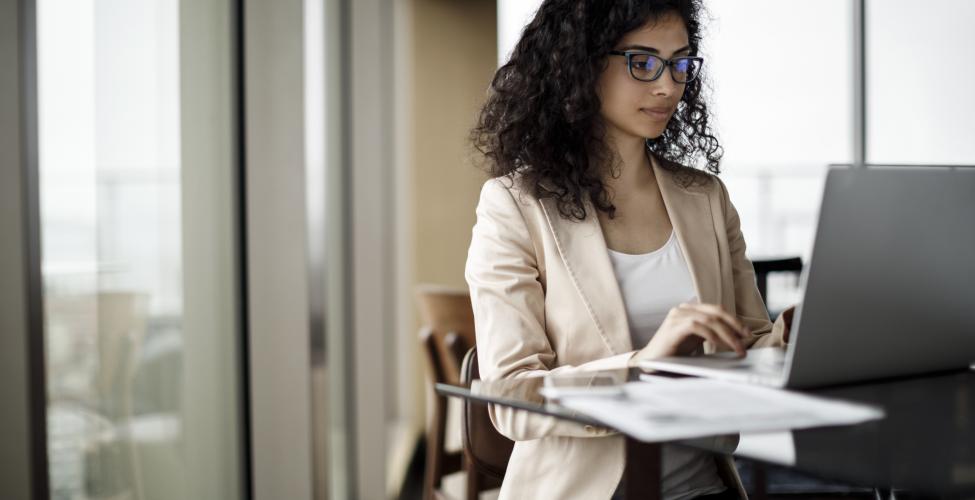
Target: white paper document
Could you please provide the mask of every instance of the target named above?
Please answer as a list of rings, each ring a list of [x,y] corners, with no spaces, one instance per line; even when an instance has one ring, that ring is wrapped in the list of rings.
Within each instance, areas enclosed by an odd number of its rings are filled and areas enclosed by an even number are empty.
[[[796,465],[796,449],[792,431],[776,431],[778,432],[746,433],[740,434],[738,445],[734,452],[734,456],[741,456],[773,463],[780,465],[792,466]]]
[[[623,394],[618,396],[576,395],[559,398],[559,404],[583,414],[642,441],[657,442],[745,432],[763,432],[837,425],[848,425],[884,418],[883,410],[876,407],[807,395],[789,391],[708,379],[686,378],[648,382],[630,382],[623,385]]]

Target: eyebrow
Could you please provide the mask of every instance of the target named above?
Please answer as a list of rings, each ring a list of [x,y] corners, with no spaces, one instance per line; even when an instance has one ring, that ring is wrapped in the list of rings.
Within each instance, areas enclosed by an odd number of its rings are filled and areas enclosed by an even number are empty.
[[[628,45],[621,48],[620,50],[626,51],[627,50],[639,50],[644,51],[655,54],[660,54],[660,51],[658,49],[651,47],[639,45]],[[675,51],[674,50],[674,54],[681,53],[679,52],[689,51],[691,47],[689,45],[681,48]]]

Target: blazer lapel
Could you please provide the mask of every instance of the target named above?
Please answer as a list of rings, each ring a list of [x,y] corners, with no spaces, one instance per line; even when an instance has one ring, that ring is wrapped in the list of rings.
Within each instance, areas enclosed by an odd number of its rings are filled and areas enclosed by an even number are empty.
[[[633,349],[624,303],[599,222],[592,205],[588,204],[589,216],[583,221],[567,220],[560,216],[554,199],[546,198],[540,201],[548,224],[555,239],[558,250],[573,282],[595,324],[597,331],[611,352],[619,354]],[[672,173],[662,169],[655,160],[653,166],[661,194],[693,279],[696,292],[701,303],[720,303],[720,266],[710,200],[705,193],[688,190],[678,185]]]
[[[608,253],[607,246],[594,207],[588,204],[589,216],[583,221],[567,220],[560,216],[554,199],[546,198],[540,202],[553,235],[559,252],[573,282],[595,324],[598,333],[612,353],[619,354],[633,349],[623,300]]]
[[[693,191],[678,185],[672,173],[661,168],[655,158],[653,166],[660,191],[679,242],[691,273],[700,303],[720,304],[720,272],[718,249],[710,201],[706,193]]]

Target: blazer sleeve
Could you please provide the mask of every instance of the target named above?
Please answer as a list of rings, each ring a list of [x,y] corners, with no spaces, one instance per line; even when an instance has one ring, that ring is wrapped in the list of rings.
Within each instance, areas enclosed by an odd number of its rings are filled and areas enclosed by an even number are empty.
[[[473,232],[465,272],[471,295],[481,378],[486,381],[548,375],[556,373],[564,374],[606,369],[624,369],[635,351],[576,365],[556,366],[556,355],[545,332],[545,297],[532,238],[518,202],[501,180],[493,179],[484,184],[476,211],[477,219]],[[490,404],[489,413],[499,432],[513,440],[528,440],[553,435],[581,437],[605,436],[611,431]]]
[[[783,329],[784,321],[782,317],[778,318],[774,325],[769,319],[768,313],[757,287],[753,264],[746,256],[746,244],[740,228],[739,216],[731,201],[726,187],[720,179],[715,177],[718,182],[725,219],[725,224],[731,257],[733,282],[734,286],[736,315],[751,331],[751,337],[745,341],[749,348],[779,346],[785,345],[783,338]]]

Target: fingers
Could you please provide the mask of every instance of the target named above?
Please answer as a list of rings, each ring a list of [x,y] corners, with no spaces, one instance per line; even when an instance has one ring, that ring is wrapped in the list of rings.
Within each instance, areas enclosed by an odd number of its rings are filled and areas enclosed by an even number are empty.
[[[740,356],[745,356],[745,348],[742,342],[742,338],[747,337],[747,330],[740,321],[717,306],[706,304],[682,304],[676,314],[689,323],[685,323],[688,327],[687,333],[692,333],[716,345],[724,345],[736,352]]]
[[[712,317],[717,317],[727,325],[741,337],[747,337],[750,333],[747,327],[736,317],[728,312],[723,308],[719,306],[710,304],[682,304],[678,307],[685,312],[692,313],[703,314]]]
[[[745,349],[740,337],[735,331],[730,328],[722,321],[713,317],[709,317],[702,315],[691,319],[691,332],[711,342],[716,345],[724,345],[730,348],[740,356],[745,356]]]
[[[686,332],[701,338],[715,345],[725,344],[716,333],[705,325],[693,319],[690,319],[686,328]]]
[[[786,327],[791,327],[795,311],[795,306],[791,306],[784,311],[781,315],[785,323]]]
[[[689,339],[696,337],[712,343],[717,346],[726,346],[740,356],[744,356],[746,351],[742,340],[748,337],[750,332],[740,320],[719,306],[708,304],[693,304],[685,303],[671,310],[657,334],[651,340],[647,347],[656,346],[657,350],[671,355],[684,349],[682,345]]]

